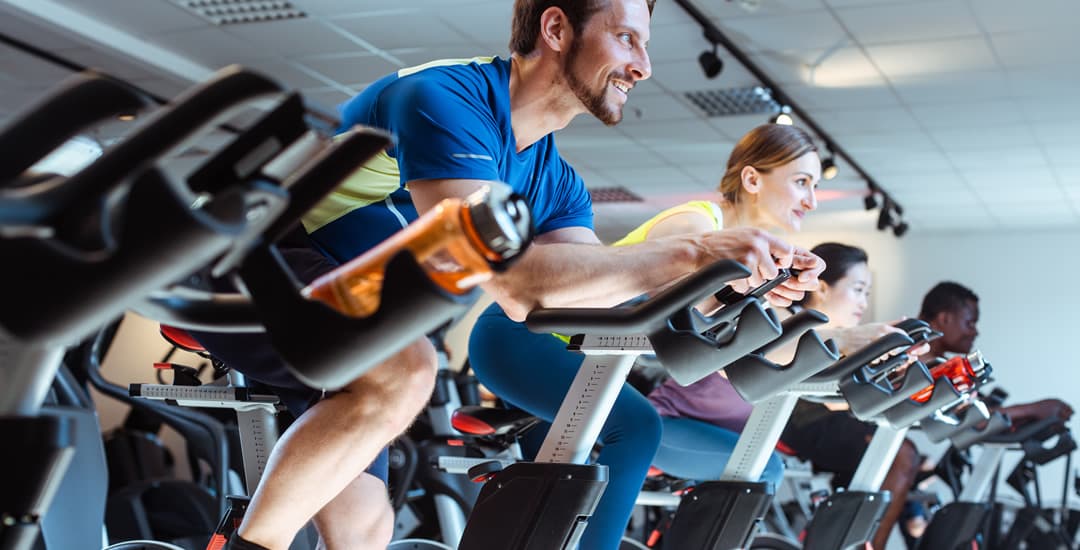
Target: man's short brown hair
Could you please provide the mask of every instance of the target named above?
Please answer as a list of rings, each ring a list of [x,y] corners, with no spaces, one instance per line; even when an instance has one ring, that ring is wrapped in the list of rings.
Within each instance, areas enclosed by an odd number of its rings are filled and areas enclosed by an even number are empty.
[[[515,0],[510,46],[511,51],[520,55],[527,55],[535,49],[536,41],[540,32],[540,21],[542,13],[550,7],[556,7],[562,10],[567,17],[576,36],[580,36],[587,22],[594,14],[608,7],[611,0]],[[646,0],[651,15],[656,0]]]

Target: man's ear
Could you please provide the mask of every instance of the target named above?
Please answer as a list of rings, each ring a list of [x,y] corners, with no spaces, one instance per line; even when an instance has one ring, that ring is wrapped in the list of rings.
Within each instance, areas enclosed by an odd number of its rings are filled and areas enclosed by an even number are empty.
[[[555,7],[549,7],[541,14],[539,38],[550,50],[563,53],[567,51],[573,39],[573,31],[565,14],[561,8]]]
[[[950,311],[939,311],[930,321],[931,328],[940,331],[951,322],[952,314]]]
[[[762,184],[761,177],[761,173],[751,166],[745,166],[740,173],[742,187],[747,193],[754,194],[760,192]]]

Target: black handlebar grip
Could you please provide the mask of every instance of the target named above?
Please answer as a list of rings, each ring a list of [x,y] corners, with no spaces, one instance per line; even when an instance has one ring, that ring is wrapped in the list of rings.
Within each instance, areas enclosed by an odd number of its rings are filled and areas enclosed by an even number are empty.
[[[844,358],[834,364],[824,371],[810,378],[810,382],[821,382],[838,381],[853,374],[865,365],[897,348],[909,346],[913,343],[912,339],[905,334],[895,333],[889,333],[864,347],[851,355]]]
[[[692,307],[732,280],[748,277],[750,273],[747,268],[732,260],[722,260],[695,272],[643,302],[632,306],[616,308],[543,308],[532,311],[527,317],[525,324],[532,331],[541,333],[554,332],[567,334],[596,333],[612,336],[646,334],[684,308]]]

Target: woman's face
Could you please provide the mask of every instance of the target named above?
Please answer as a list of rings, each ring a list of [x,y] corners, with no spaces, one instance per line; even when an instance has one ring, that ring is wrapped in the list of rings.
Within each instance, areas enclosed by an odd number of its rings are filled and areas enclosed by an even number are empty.
[[[751,185],[743,187],[749,193],[753,212],[754,225],[760,227],[775,227],[788,232],[796,232],[800,230],[803,219],[808,212],[817,208],[815,189],[821,178],[821,163],[817,153],[812,151],[764,174],[755,170],[751,173],[758,177]]]
[[[840,328],[846,328],[858,325],[862,322],[863,315],[868,306],[868,302],[871,285],[871,275],[867,264],[863,262],[854,265],[849,268],[843,277],[831,284],[821,282],[821,288],[815,293],[818,299],[814,301],[814,307],[829,317],[830,325]]]

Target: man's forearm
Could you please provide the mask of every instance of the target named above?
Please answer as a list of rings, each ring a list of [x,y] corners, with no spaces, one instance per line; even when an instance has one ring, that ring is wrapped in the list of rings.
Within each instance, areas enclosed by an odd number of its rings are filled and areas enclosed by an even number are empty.
[[[532,246],[517,264],[485,286],[512,319],[522,320],[528,311],[540,307],[609,307],[663,286],[695,270],[699,265],[701,256],[691,238],[673,237],[622,247],[610,247],[597,244],[565,243],[540,244]]]

